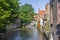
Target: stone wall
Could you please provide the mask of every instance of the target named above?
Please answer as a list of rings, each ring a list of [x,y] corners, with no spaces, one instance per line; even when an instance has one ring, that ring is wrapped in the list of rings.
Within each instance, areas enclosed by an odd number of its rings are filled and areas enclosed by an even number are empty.
[[[7,30],[16,28],[20,27],[20,19],[17,19],[16,22],[6,26],[6,28]]]

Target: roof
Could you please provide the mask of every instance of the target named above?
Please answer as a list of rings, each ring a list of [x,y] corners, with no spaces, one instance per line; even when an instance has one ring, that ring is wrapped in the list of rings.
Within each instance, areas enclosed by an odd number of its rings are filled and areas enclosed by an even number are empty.
[[[38,15],[34,15],[34,20],[38,20]]]
[[[47,11],[45,10],[39,10],[38,13],[41,18],[44,14],[47,14]]]

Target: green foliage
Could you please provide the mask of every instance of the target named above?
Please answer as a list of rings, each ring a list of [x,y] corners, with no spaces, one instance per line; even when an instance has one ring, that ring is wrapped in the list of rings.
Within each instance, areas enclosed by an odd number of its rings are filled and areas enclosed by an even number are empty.
[[[0,0],[0,29],[3,28],[7,27],[5,26],[10,24],[14,22],[15,22],[16,18],[18,18],[18,16],[21,20],[21,24],[24,25],[27,23],[30,23],[33,19],[34,14],[34,10],[32,6],[29,4],[25,4],[20,7],[19,4],[20,6],[19,0]]]
[[[49,19],[46,23],[45,29],[47,33],[48,32],[50,31],[49,24]]]
[[[14,22],[18,15],[19,8],[19,4],[18,0],[0,0],[0,28],[3,28],[7,25],[13,22]]]
[[[21,6],[20,9],[20,13],[19,17],[21,20],[23,25],[25,25],[27,23],[31,22],[33,19],[34,14],[34,10],[32,6],[33,5],[27,4],[25,4]]]

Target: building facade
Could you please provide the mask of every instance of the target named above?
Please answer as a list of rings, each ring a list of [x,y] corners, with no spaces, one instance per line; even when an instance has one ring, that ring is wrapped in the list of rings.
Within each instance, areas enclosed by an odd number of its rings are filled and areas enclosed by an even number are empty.
[[[45,28],[48,27],[49,27],[50,15],[50,6],[48,2],[45,7],[45,10],[40,10],[39,8],[38,13],[37,15],[34,15],[34,20],[37,21],[37,25],[40,30],[42,30],[44,26]],[[47,26],[46,27],[46,25],[47,25]],[[46,32],[47,32],[47,31],[46,30]]]
[[[50,0],[50,18],[51,28],[51,32],[53,35],[53,40],[60,40],[60,0]]]
[[[34,19],[36,22],[36,27],[40,28],[40,21],[38,13],[37,15],[34,15]]]
[[[60,24],[60,0],[58,0],[57,5],[57,24]],[[50,3],[51,7],[50,11],[51,9],[51,24],[53,24],[53,10],[54,0],[51,0]]]

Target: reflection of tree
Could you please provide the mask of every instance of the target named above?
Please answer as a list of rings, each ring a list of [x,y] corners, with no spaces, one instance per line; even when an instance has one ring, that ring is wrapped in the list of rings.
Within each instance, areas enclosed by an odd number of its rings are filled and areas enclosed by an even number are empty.
[[[22,38],[22,40],[26,40],[30,38],[31,36],[31,34],[27,31],[20,31],[20,35]]]

